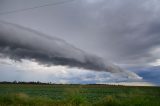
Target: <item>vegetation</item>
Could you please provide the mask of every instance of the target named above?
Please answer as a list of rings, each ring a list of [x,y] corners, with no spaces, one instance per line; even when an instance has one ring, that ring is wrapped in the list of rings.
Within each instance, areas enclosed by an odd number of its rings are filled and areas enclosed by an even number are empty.
[[[73,85],[53,84],[29,84],[16,83],[12,84],[12,83],[7,84],[1,83],[0,86],[0,106],[160,106],[160,87],[133,87],[121,86],[101,85]]]

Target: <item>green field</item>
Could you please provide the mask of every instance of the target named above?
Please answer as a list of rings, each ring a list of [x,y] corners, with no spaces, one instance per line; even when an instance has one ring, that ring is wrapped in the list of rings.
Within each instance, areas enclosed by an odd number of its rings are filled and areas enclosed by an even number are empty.
[[[160,106],[160,87],[135,87],[119,86],[99,85],[52,85],[22,84],[0,84],[0,106]]]

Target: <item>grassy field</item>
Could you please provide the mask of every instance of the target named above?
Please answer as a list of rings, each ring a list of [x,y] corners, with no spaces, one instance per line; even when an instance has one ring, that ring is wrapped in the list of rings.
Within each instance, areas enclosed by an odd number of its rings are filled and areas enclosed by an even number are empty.
[[[160,106],[160,87],[134,87],[118,86],[98,85],[46,85],[26,84],[0,84],[0,106]]]

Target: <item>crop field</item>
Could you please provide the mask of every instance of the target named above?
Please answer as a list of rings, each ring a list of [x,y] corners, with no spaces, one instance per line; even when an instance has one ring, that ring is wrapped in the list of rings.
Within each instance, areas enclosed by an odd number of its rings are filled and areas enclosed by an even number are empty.
[[[61,85],[55,84],[51,85],[35,84],[0,84],[0,106],[160,106],[160,87],[130,87],[124,86],[94,85]]]

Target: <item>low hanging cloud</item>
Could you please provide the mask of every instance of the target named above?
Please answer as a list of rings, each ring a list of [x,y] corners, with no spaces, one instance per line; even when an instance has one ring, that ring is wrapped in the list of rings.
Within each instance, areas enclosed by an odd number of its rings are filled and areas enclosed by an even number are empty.
[[[38,62],[40,64],[48,66],[55,65],[61,65],[65,66],[74,67],[92,70],[99,71],[104,71],[114,73],[121,73],[125,74],[130,78],[139,79],[140,77],[134,73],[124,70],[117,66],[110,63],[104,63],[102,59],[100,57],[89,54],[77,48],[63,40],[58,38],[52,37],[50,37],[42,33],[17,25],[5,22],[0,21],[0,51],[1,57],[9,57],[9,58],[17,61],[21,61],[21,59],[27,59]]]

